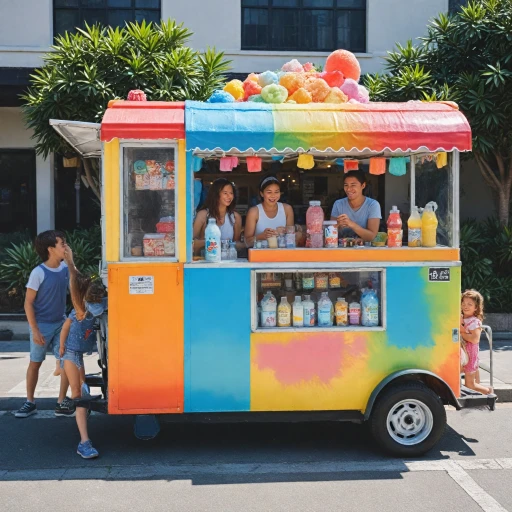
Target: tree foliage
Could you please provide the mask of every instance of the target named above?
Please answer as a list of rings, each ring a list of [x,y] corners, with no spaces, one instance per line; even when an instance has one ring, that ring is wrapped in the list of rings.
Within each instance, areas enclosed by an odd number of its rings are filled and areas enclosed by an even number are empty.
[[[144,89],[148,100],[173,101],[182,101],[187,99],[204,100],[225,81],[224,73],[228,71],[230,62],[225,59],[223,53],[209,48],[203,54],[185,46],[192,33],[182,25],[170,20],[161,24],[143,23],[129,23],[123,28],[107,28],[96,25],[77,30],[75,34],[67,33],[57,37],[51,52],[44,57],[44,65],[32,75],[28,92],[22,98],[24,103],[23,108],[27,126],[33,130],[36,141],[36,151],[46,157],[53,152],[67,153],[70,149],[49,124],[49,118],[93,122],[100,122],[110,100],[125,99],[131,89]],[[85,170],[90,174],[99,167],[94,165]]]
[[[398,44],[395,51],[389,53],[385,60],[388,74],[367,76],[364,82],[370,92],[370,97],[376,101],[405,101],[409,100],[438,101],[450,100],[456,102],[469,121],[473,132],[473,155],[485,180],[499,197],[499,217],[502,224],[508,223],[512,183],[512,83],[512,0],[473,0],[452,15],[441,14],[429,23],[426,36],[416,46],[410,41],[404,46]]]

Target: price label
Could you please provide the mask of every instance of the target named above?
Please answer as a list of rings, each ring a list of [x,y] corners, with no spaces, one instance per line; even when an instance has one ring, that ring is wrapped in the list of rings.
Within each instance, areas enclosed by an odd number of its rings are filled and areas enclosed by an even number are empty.
[[[429,268],[429,281],[432,282],[449,282],[450,280],[450,268],[441,267],[438,267],[434,268]]]
[[[154,294],[154,276],[129,276],[129,294],[140,294],[145,295],[150,294]]]

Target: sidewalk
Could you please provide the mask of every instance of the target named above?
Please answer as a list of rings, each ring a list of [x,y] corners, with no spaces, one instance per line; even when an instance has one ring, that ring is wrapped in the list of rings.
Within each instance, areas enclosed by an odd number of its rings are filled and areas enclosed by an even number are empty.
[[[493,386],[496,394],[500,402],[512,402],[512,333],[494,333],[493,350],[493,367],[494,371],[493,380]],[[486,336],[482,335],[480,346],[481,351],[480,356],[481,380],[483,385],[490,385],[490,357],[489,346]],[[0,320],[0,329],[11,329],[14,333],[14,340],[26,341],[29,339],[28,330],[28,323],[21,321],[6,321]],[[8,342],[0,342],[0,354],[6,351],[7,345],[2,345]],[[99,371],[91,358],[89,364],[93,372]],[[0,388],[0,396],[4,396],[2,394],[3,390]],[[28,356],[28,342],[26,349]],[[94,360],[98,357],[94,356]]]

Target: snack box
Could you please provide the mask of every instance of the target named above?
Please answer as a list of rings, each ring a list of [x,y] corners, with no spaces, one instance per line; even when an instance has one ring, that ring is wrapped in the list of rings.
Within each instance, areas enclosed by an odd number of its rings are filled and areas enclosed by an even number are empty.
[[[143,251],[145,257],[152,257],[165,256],[165,249],[164,242],[165,234],[156,233],[145,234],[143,240]]]
[[[173,221],[169,221],[165,222],[158,222],[156,225],[157,233],[174,233],[175,231],[175,222]]]

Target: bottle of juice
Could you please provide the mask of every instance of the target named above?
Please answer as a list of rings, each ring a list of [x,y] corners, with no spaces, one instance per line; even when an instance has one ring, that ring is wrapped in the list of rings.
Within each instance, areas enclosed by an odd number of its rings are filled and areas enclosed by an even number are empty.
[[[291,310],[292,310],[291,306],[288,302],[286,296],[281,298],[281,302],[278,307],[277,312],[277,323],[278,327],[291,327]]]
[[[221,232],[219,227],[217,225],[215,218],[208,219],[208,224],[205,230],[205,260],[208,262],[212,262],[217,263],[221,261]]]
[[[295,296],[294,302],[292,306],[293,316],[293,327],[302,327],[304,324],[304,310],[301,298],[301,296]]]
[[[310,205],[306,213],[306,218],[307,232],[310,236],[311,244],[312,248],[323,248],[323,231],[324,213],[321,207],[321,201],[309,201]]]
[[[421,247],[422,231],[422,219],[416,206],[413,206],[411,210],[411,214],[408,220],[408,247]]]
[[[374,289],[370,286],[366,291],[361,300],[362,311],[361,318],[361,322],[363,326],[370,327],[379,326],[379,302],[378,298]]]
[[[350,325],[360,325],[361,313],[361,307],[359,303],[355,302],[349,304],[349,321]]]
[[[387,243],[388,247],[402,247],[402,235],[403,237],[402,222],[400,216],[400,212],[395,205],[391,210],[387,221],[388,233],[388,241]]]
[[[315,325],[315,303],[311,300],[310,295],[305,295],[302,303],[303,307],[303,325],[306,327],[311,327]]]
[[[267,328],[276,326],[277,306],[277,302],[275,297],[269,290],[263,298],[260,303],[261,309],[261,327]]]
[[[338,297],[335,306],[335,317],[337,326],[348,326],[348,304],[343,297]]]
[[[437,234],[438,220],[436,216],[435,212],[438,208],[436,202],[429,202],[425,207],[422,217],[422,247],[435,247],[437,244]]]
[[[333,321],[332,314],[333,306],[331,301],[328,296],[328,292],[322,292],[321,297],[318,303],[318,326],[328,327],[333,325]]]

